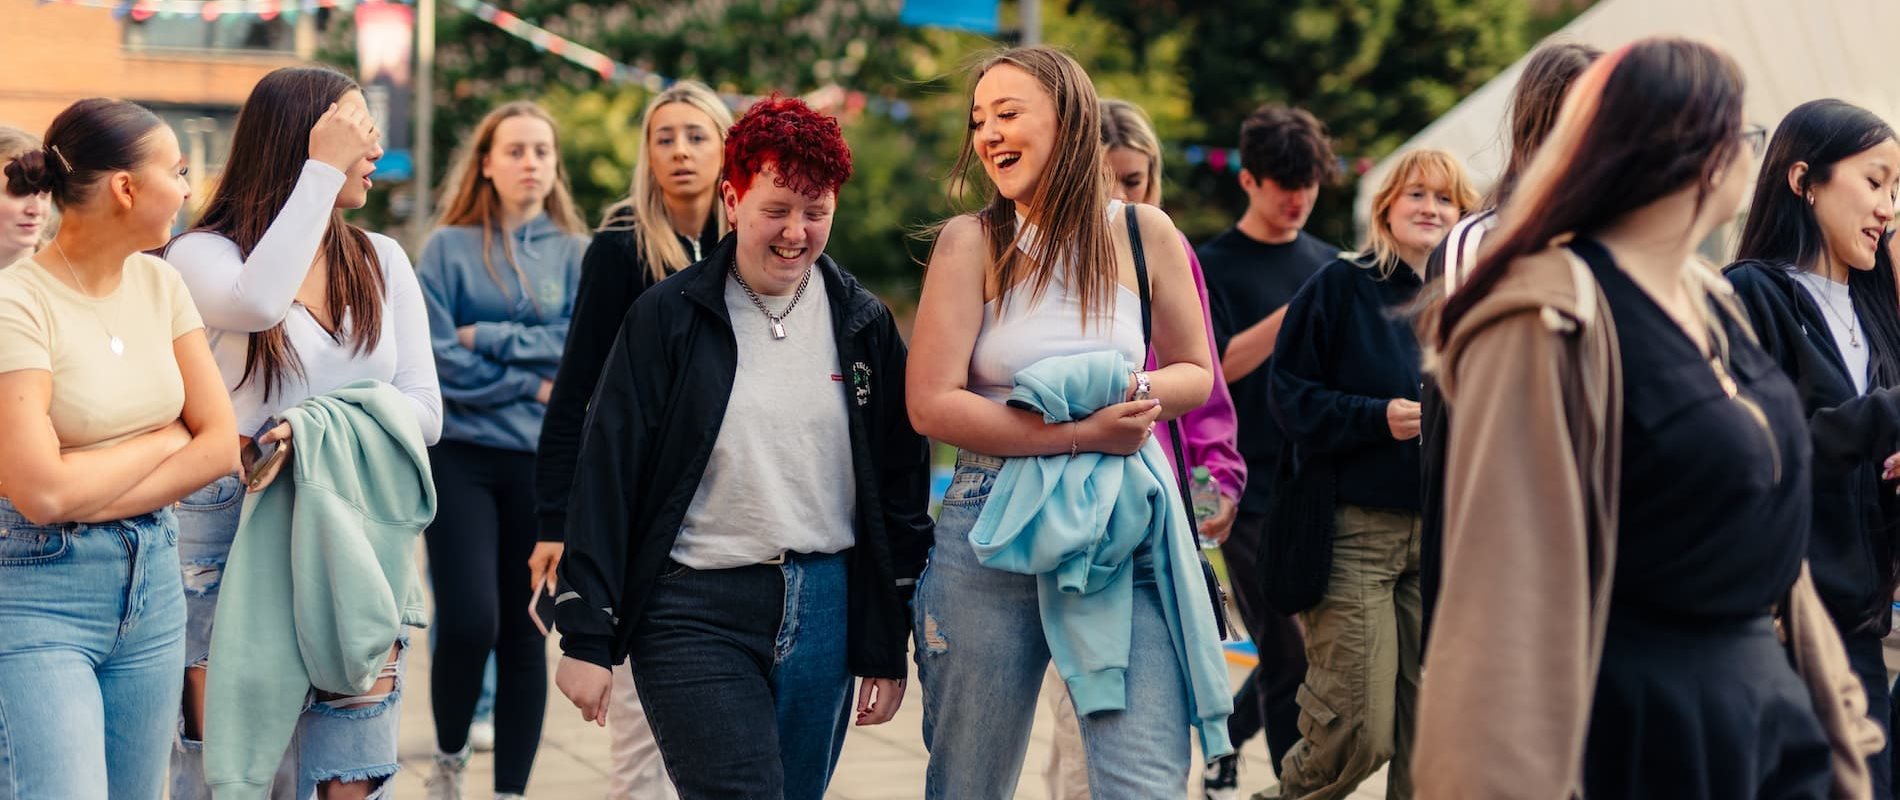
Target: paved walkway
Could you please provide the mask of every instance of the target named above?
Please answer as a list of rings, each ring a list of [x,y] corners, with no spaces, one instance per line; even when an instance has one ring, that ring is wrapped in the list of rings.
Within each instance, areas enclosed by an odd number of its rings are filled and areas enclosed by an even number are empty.
[[[923,796],[923,777],[927,756],[921,740],[921,706],[914,681],[897,718],[883,726],[852,729],[828,797],[837,800],[914,800]],[[528,794],[533,800],[599,800],[604,797],[609,767],[607,731],[580,720],[578,712],[551,687],[544,734]],[[422,798],[424,781],[429,773],[434,746],[428,699],[428,652],[420,646],[412,651],[405,683],[402,723],[402,770],[397,777],[397,795],[403,798]],[[1039,712],[1023,777],[1016,795],[1019,800],[1045,800],[1041,769],[1046,762],[1052,722],[1046,712]],[[1243,748],[1242,796],[1270,785],[1272,772],[1262,739],[1258,737]],[[466,799],[487,800],[491,795],[491,757],[478,753],[471,763]],[[1352,800],[1378,800],[1384,796],[1383,772],[1361,787]],[[1236,685],[1246,674],[1242,668],[1232,667],[1229,672]],[[1199,786],[1198,772],[1189,784]],[[558,652],[550,647],[550,664]]]

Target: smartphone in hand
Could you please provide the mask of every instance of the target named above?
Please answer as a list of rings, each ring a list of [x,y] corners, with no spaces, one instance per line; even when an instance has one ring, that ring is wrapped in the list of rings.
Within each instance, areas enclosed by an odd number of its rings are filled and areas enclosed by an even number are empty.
[[[249,443],[242,449],[240,456],[247,489],[255,489],[257,481],[261,475],[266,474],[288,453],[279,442],[261,442],[264,436],[283,422],[272,416],[266,420],[260,428],[249,437]]]
[[[536,585],[527,610],[531,620],[544,637],[550,635],[554,628],[555,616],[554,577],[551,572],[540,583]]]

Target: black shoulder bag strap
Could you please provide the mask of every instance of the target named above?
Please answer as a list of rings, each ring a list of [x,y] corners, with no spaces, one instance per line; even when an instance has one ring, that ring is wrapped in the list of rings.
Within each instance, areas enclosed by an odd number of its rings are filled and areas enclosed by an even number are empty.
[[[1140,304],[1144,351],[1152,347],[1152,303],[1150,283],[1135,204],[1124,204],[1129,238],[1136,274]],[[1190,535],[1198,535],[1198,524],[1191,510],[1191,488],[1187,477],[1189,468],[1178,420],[1163,423],[1170,437],[1175,465],[1174,473],[1180,497],[1181,508]],[[1204,553],[1197,546],[1196,550],[1213,607],[1215,621],[1221,638],[1226,639],[1230,634],[1225,605],[1225,593]]]

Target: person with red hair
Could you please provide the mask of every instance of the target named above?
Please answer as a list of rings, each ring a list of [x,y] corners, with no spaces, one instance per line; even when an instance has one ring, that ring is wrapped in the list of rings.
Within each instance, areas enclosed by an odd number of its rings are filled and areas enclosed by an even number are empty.
[[[851,174],[851,156],[836,121],[795,100],[775,96],[755,104],[731,130],[725,148],[726,177],[718,189],[733,229],[706,259],[667,278],[634,301],[605,364],[590,407],[569,503],[556,613],[563,651],[555,682],[587,720],[603,723],[613,687],[608,667],[631,656],[635,682],[670,776],[682,799],[760,797],[820,800],[837,762],[852,708],[852,677],[862,678],[856,704],[857,725],[889,721],[904,697],[910,617],[908,603],[934,533],[927,509],[928,447],[909,422],[904,395],[906,348],[888,308],[824,253],[839,190]]]

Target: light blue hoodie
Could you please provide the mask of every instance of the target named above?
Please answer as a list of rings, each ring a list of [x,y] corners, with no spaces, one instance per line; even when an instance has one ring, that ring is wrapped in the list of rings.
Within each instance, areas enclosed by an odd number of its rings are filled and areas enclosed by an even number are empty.
[[[1202,752],[1208,760],[1233,752],[1226,729],[1232,703],[1223,651],[1192,533],[1188,530],[1170,463],[1152,436],[1134,456],[1088,453],[1007,459],[969,536],[980,563],[995,569],[1038,576],[1041,620],[1054,665],[1069,687],[1077,714],[1126,709],[1125,676],[1130,657],[1135,579],[1130,564],[1143,546],[1152,558],[1162,609],[1179,662],[1184,665],[1191,719],[1183,721],[1198,728]],[[1075,421],[1124,398],[1132,365],[1116,351],[1046,358],[1018,372],[1008,404],[1041,413],[1050,424]]]
[[[534,398],[543,380],[553,380],[563,351],[588,239],[562,231],[543,214],[507,234],[491,234],[488,265],[482,259],[482,230],[478,225],[441,228],[430,237],[416,267],[428,308],[431,338],[444,405],[443,439],[520,452],[534,452],[546,407]],[[458,328],[475,326],[474,348],[464,347],[457,338]],[[510,251],[528,280],[528,293],[508,259]]]

